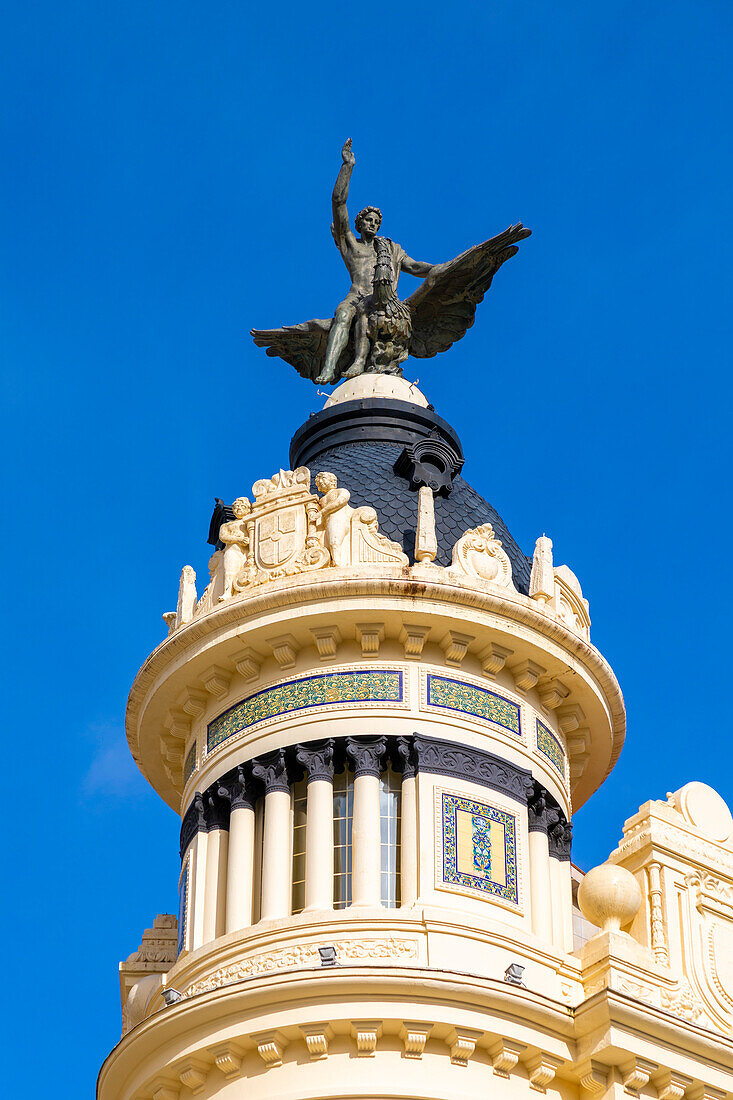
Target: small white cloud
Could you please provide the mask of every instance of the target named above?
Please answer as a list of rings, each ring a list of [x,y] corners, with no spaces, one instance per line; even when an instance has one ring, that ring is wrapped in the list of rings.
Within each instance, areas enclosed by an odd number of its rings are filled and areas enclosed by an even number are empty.
[[[126,742],[124,731],[119,725],[112,723],[101,723],[90,726],[86,732],[89,740],[95,742],[90,765],[81,783],[81,792],[87,798],[100,798],[110,796],[117,798],[132,798],[144,794],[144,781],[133,760]]]

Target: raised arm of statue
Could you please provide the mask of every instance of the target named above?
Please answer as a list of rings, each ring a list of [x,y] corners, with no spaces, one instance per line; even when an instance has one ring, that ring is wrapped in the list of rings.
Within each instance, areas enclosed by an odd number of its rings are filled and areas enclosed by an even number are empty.
[[[355,157],[351,149],[351,140],[349,137],[342,148],[342,165],[335,184],[332,196],[333,219],[332,230],[336,244],[340,248],[354,238],[349,225],[347,205],[350,178],[355,164]]]

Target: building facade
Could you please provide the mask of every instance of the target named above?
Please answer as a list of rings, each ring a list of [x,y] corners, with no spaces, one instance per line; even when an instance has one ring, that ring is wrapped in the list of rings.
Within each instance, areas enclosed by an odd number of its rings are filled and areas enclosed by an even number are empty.
[[[584,877],[571,863],[572,815],[606,779],[621,750],[625,729],[624,701],[613,671],[591,642],[588,603],[572,570],[553,561],[551,541],[542,536],[528,559],[494,510],[463,478],[461,440],[416,388],[398,377],[367,375],[341,386],[292,438],[289,468],[255,482],[250,497],[217,507],[211,525],[210,583],[199,598],[190,566],[182,571],[177,611],[165,616],[170,631],[135,677],[127,709],[128,743],[142,773],[182,820],[179,915],[158,917],[120,971],[124,1034],[99,1073],[99,1100],[394,1098],[524,1097],[539,1092],[566,1100],[627,1095],[655,1100],[722,1100],[733,1088],[733,818],[721,797],[699,782],[643,807],[623,827],[623,839],[606,863]]]

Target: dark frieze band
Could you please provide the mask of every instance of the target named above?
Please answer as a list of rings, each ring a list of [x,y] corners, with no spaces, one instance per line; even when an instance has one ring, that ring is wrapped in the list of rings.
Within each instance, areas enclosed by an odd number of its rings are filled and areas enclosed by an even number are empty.
[[[500,792],[528,807],[529,829],[546,831],[551,857],[569,861],[572,829],[553,796],[533,779],[529,771],[483,750],[442,739],[415,734],[407,737],[343,737],[302,743],[275,750],[234,767],[203,792],[196,794],[183,819],[180,838],[181,859],[196,833],[229,827],[229,814],[240,807],[253,809],[257,800],[273,790],[289,791],[292,784],[300,781],[331,780],[334,773],[347,768],[357,777],[368,774],[377,776],[389,765],[408,779],[421,772],[472,782]]]

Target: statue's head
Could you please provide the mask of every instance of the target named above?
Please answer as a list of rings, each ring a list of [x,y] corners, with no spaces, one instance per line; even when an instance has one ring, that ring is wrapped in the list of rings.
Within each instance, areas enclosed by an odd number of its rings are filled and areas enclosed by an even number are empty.
[[[315,482],[316,486],[319,491],[324,494],[330,490],[337,488],[337,476],[330,472],[322,472],[316,475]]]
[[[251,504],[247,497],[239,497],[233,502],[232,509],[236,519],[241,519],[251,512]]]
[[[370,239],[374,237],[379,230],[382,220],[382,214],[380,208],[369,206],[363,209],[356,215],[355,222],[355,227],[357,232]]]

